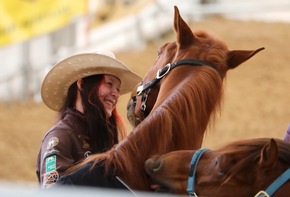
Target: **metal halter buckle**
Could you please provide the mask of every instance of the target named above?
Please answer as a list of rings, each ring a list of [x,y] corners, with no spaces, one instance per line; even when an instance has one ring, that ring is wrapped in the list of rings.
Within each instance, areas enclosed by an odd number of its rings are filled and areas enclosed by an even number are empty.
[[[264,191],[262,190],[258,192],[254,197],[271,197]]]
[[[138,96],[142,94],[144,87],[143,85],[139,85],[136,92]]]
[[[189,193],[190,197],[198,197],[196,193],[194,192],[190,194]]]
[[[171,63],[168,63],[167,65],[157,71],[156,79],[158,79],[162,78],[170,71],[171,67]]]

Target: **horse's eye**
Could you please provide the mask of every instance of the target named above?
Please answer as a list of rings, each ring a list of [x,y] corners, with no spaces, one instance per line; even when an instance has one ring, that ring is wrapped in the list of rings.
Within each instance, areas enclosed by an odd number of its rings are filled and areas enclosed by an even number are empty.
[[[214,161],[215,165],[216,166],[217,166],[219,162],[218,163],[218,159],[215,159],[215,163]]]
[[[159,49],[157,53],[158,57],[161,55],[161,50]]]
[[[214,164],[216,167],[216,172],[218,176],[220,176],[224,175],[224,171],[223,170],[219,159],[217,157],[214,162]]]

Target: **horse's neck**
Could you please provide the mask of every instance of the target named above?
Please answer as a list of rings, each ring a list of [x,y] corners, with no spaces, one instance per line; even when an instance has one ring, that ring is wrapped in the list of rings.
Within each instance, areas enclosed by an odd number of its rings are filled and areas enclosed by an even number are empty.
[[[175,150],[199,148],[203,139],[203,136],[210,118],[211,113],[214,112],[220,98],[220,91],[221,85],[214,80],[199,82],[197,75],[193,81],[191,76],[179,81],[183,83],[175,84],[174,89],[160,89],[157,104],[147,118],[142,121],[130,134],[126,139],[117,146],[113,161],[125,181],[134,189],[145,190],[149,190],[148,179],[144,171],[144,162],[151,156],[157,154],[164,154]]]
[[[290,166],[284,170],[281,170],[287,167],[283,164],[282,163],[279,167],[278,163],[273,170],[272,173],[267,173],[266,178],[265,176],[264,181],[259,181],[259,182],[264,184],[259,186],[258,185],[258,189],[266,191],[267,188],[271,185],[272,190],[276,192],[273,195],[273,197],[288,197],[290,193],[290,181],[289,179],[287,180],[288,176],[289,177],[288,174],[283,174],[285,172],[290,168]],[[275,169],[279,170],[280,168],[281,172],[274,173]],[[285,180],[286,181],[283,185],[282,182]],[[268,180],[269,180],[269,182],[265,182]],[[283,179],[282,177],[282,173],[283,175]],[[279,185],[282,184],[281,186]],[[272,174],[274,175],[271,175]],[[286,194],[288,195],[285,195]]]
[[[185,146],[178,146],[183,143],[175,141],[177,140],[190,141],[192,144],[192,140],[185,137],[187,135],[181,133],[189,131],[186,128],[186,124],[179,124],[183,127],[176,127],[177,122],[176,117],[179,117],[179,115],[169,110],[170,105],[164,104],[160,106],[152,113],[127,136],[127,138],[118,145],[115,149],[116,151],[114,155],[115,159],[113,161],[122,176],[127,183],[135,189],[146,190],[149,190],[146,175],[144,171],[144,163],[146,159],[153,155],[158,154],[164,154],[171,151],[183,148]],[[181,138],[178,137],[179,133],[183,137]]]
[[[290,181],[288,180],[289,181],[284,184],[278,189],[276,191],[273,195],[273,197],[288,197],[290,193]]]

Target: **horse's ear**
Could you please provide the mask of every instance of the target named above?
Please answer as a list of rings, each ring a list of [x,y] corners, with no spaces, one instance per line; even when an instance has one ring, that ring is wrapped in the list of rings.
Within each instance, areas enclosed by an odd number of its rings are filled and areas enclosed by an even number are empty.
[[[228,57],[227,62],[230,69],[232,69],[236,67],[242,63],[249,59],[255,55],[259,52],[265,49],[266,48],[262,47],[255,50],[233,50],[228,52]]]
[[[177,35],[177,41],[180,45],[181,47],[190,44],[192,39],[194,38],[194,36],[190,28],[187,24],[182,18],[180,15],[179,10],[176,5],[175,7],[174,5],[174,28]]]
[[[273,167],[276,163],[278,159],[278,147],[276,141],[273,139],[271,139],[269,143],[264,146],[261,152],[260,162],[259,162],[261,167],[267,169]]]

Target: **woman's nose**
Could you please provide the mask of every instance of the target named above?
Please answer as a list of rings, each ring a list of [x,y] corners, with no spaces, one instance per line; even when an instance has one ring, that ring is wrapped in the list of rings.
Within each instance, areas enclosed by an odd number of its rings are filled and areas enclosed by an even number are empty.
[[[117,89],[112,89],[112,95],[117,98],[120,96],[119,90]]]

